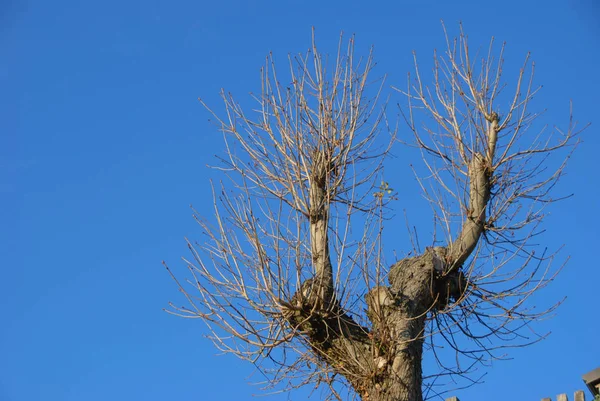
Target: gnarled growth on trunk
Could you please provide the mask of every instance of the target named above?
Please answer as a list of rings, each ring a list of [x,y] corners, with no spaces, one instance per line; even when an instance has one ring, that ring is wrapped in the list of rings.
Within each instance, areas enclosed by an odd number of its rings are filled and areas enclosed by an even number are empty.
[[[381,237],[385,213],[395,193],[383,179],[381,166],[395,139],[395,130],[385,140],[377,135],[388,126],[378,100],[383,86],[369,87],[367,78],[373,67],[372,57],[355,61],[353,38],[344,49],[342,40],[333,64],[313,46],[306,56],[291,58],[289,76],[280,78],[271,55],[266,61],[256,113],[249,117],[230,95],[223,93],[227,118],[216,115],[228,148],[221,169],[232,181],[213,187],[216,218],[212,224],[196,215],[209,239],[200,245],[188,244],[193,258],[186,261],[193,278],[188,285],[176,281],[192,307],[173,307],[172,313],[201,318],[209,326],[217,348],[254,362],[259,360],[273,387],[284,380],[291,387],[312,383],[329,386],[331,397],[341,399],[335,381],[341,378],[363,400],[422,401],[428,380],[437,375],[464,375],[508,340],[512,346],[521,326],[544,315],[525,309],[526,298],[552,280],[549,268],[554,255],[533,253],[529,241],[544,218],[543,208],[554,201],[549,192],[562,174],[564,164],[546,156],[573,148],[576,133],[572,120],[567,131],[529,133],[536,115],[527,109],[537,89],[532,86],[533,68],[526,59],[509,99],[502,98],[503,47],[496,62],[491,48],[482,62],[471,61],[467,38],[462,34],[453,41],[448,40],[444,57],[435,57],[431,88],[426,86],[415,59],[416,76],[402,92],[409,103],[401,111],[422,154],[426,172],[416,171],[424,195],[430,201],[436,225],[445,238],[432,240],[430,246],[388,266],[385,262]],[[440,371],[423,374],[423,350],[428,349],[438,358]],[[437,343],[444,342],[456,353],[454,366],[441,359]],[[416,123],[422,111],[436,124],[430,127]]]

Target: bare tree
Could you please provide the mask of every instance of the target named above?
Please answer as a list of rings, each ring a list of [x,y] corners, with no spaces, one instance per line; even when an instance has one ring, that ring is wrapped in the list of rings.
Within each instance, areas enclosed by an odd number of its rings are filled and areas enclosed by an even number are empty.
[[[285,390],[310,383],[327,386],[329,398],[342,399],[340,388],[365,400],[421,400],[439,393],[434,389],[438,377],[467,376],[475,366],[500,356],[495,350],[532,343],[538,338],[522,335],[527,326],[550,312],[553,307],[540,312],[528,308],[528,298],[551,281],[560,266],[552,266],[554,254],[537,250],[532,240],[539,232],[545,208],[557,199],[550,195],[576,142],[576,129],[572,119],[567,130],[529,130],[539,115],[528,109],[539,89],[533,86],[533,67],[528,55],[512,87],[503,84],[503,45],[496,58],[492,43],[484,57],[474,56],[462,31],[457,39],[448,39],[445,54],[435,56],[431,86],[426,86],[415,56],[415,72],[403,94],[407,102],[401,112],[413,135],[407,144],[421,152],[427,175],[418,174],[420,185],[432,208],[437,233],[423,251],[416,244],[412,254],[394,263],[386,264],[381,235],[395,192],[383,178],[382,165],[396,138],[385,117],[385,101],[380,102],[383,80],[368,80],[374,65],[372,56],[355,59],[353,37],[346,45],[342,39],[334,61],[319,53],[314,43],[306,55],[290,58],[285,79],[280,76],[270,55],[262,72],[262,92],[254,98],[258,106],[248,115],[229,94],[223,93],[225,116],[214,113],[226,141],[226,154],[219,167],[228,179],[213,186],[215,220],[211,223],[195,214],[208,239],[198,244],[188,242],[192,258],[185,260],[192,278],[183,283],[174,277],[190,306],[171,308],[172,314],[201,319],[208,325],[212,340],[219,349],[255,363],[268,378],[268,386],[286,383]],[[437,356],[439,371],[422,373],[423,349]],[[441,343],[456,353],[444,360]]]

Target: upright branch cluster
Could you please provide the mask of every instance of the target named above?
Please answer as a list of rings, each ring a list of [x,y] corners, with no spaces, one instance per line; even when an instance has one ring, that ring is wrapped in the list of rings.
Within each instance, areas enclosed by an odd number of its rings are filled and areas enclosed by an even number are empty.
[[[532,86],[533,68],[527,57],[508,101],[504,95],[502,50],[495,61],[491,44],[484,60],[472,60],[465,34],[448,41],[445,54],[434,58],[433,86],[425,85],[415,57],[416,76],[402,92],[408,101],[402,112],[429,173],[429,181],[418,176],[423,192],[431,203],[436,225],[444,231],[444,239],[434,238],[425,250],[385,267],[380,238],[386,191],[376,192],[384,159],[396,134],[390,131],[389,142],[377,138],[384,119],[385,106],[378,103],[382,86],[370,87],[368,77],[373,67],[372,57],[355,60],[353,38],[344,47],[342,39],[333,64],[314,45],[305,56],[289,58],[290,70],[284,79],[278,77],[272,55],[262,71],[262,93],[254,97],[259,106],[248,116],[230,94],[222,93],[227,118],[214,114],[223,133],[227,149],[220,168],[229,180],[213,186],[215,219],[212,224],[195,214],[208,239],[200,244],[188,243],[193,259],[185,260],[193,279],[186,284],[176,280],[191,307],[172,307],[171,313],[204,320],[217,347],[259,365],[273,387],[283,380],[293,387],[311,383],[327,386],[329,396],[340,400],[338,378],[363,400],[422,401],[428,378],[468,374],[475,363],[462,363],[462,357],[479,362],[495,357],[494,349],[528,343],[518,342],[520,329],[549,311],[531,313],[524,301],[552,279],[550,264],[554,255],[534,253],[529,240],[536,234],[546,206],[555,200],[549,193],[562,174],[576,135],[572,121],[567,132],[542,130],[533,136],[528,130],[538,115],[527,109],[537,90]],[[427,375],[422,370],[423,349],[430,349],[438,359],[440,370]],[[448,363],[439,351],[440,342],[448,344],[457,355]],[[422,111],[435,123],[432,127],[419,124]],[[561,161],[551,154],[566,150]]]
[[[457,363],[453,366],[438,358],[439,340],[432,335],[427,340],[441,368],[447,373],[465,375],[479,362],[498,357],[494,351],[500,348],[526,345],[542,338],[522,336],[521,328],[551,312],[556,305],[534,312],[526,302],[531,295],[548,284],[561,267],[551,268],[556,253],[543,250],[537,253],[532,239],[540,233],[547,206],[560,199],[553,196],[552,190],[563,174],[566,163],[577,144],[578,131],[571,115],[567,132],[536,125],[540,114],[530,111],[532,100],[541,88],[533,86],[534,66],[527,56],[511,87],[503,82],[504,62],[504,44],[496,56],[492,40],[486,54],[480,59],[474,59],[462,27],[460,36],[451,41],[446,34],[447,46],[443,56],[435,54],[431,87],[425,84],[415,55],[414,62],[416,74],[409,81],[408,90],[401,90],[408,102],[402,114],[414,135],[416,146],[421,150],[427,173],[417,176],[424,194],[431,204],[437,226],[443,233],[443,240],[435,240],[445,246],[434,248],[442,260],[435,274],[450,281],[442,284],[446,291],[437,294],[437,310],[431,314],[431,334],[437,333],[455,351],[458,362],[462,358],[472,359],[474,363]],[[417,119],[420,114],[433,121],[433,125],[420,124]]]

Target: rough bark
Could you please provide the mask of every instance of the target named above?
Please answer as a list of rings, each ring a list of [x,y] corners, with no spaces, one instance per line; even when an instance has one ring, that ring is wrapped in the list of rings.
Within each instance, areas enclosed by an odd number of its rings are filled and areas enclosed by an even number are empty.
[[[389,286],[374,287],[366,296],[367,314],[372,324],[370,329],[359,325],[352,318],[337,302],[330,304],[328,309],[319,308],[322,304],[316,298],[299,294],[312,294],[311,288],[316,280],[307,280],[289,304],[288,317],[289,322],[306,336],[314,351],[338,373],[345,376],[363,400],[400,401],[422,401],[422,373],[421,368],[423,336],[427,314],[431,308],[444,308],[449,297],[457,297],[449,283],[455,276],[442,274],[442,266],[445,248],[430,248],[423,255],[402,260],[393,266],[389,274]]]
[[[400,261],[392,267],[389,276],[389,286],[374,287],[365,298],[368,306],[367,314],[372,323],[371,329],[358,325],[336,302],[325,310],[319,307],[324,304],[311,297],[294,297],[288,319],[294,326],[306,336],[314,351],[338,373],[345,376],[363,400],[398,401],[422,401],[422,374],[421,370],[423,339],[427,314],[431,308],[444,306],[447,298],[457,295],[449,293],[448,276],[441,275],[439,249],[430,249],[421,256]],[[310,287],[315,281],[305,281],[302,293],[311,294]]]

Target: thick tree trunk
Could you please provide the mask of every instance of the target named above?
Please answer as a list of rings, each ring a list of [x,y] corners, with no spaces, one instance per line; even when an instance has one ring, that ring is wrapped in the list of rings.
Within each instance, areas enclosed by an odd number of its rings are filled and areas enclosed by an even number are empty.
[[[423,337],[427,315],[431,309],[443,307],[452,295],[448,292],[453,286],[448,285],[454,275],[443,275],[443,260],[446,248],[430,248],[421,256],[405,259],[392,266],[389,275],[389,286],[374,287],[366,296],[367,314],[372,323],[371,329],[358,325],[337,303],[325,310],[319,309],[310,298],[295,296],[291,303],[287,319],[309,339],[315,353],[347,379],[364,401],[422,401],[422,359]],[[306,285],[314,283],[307,281]]]
[[[423,338],[427,313],[437,305],[437,300],[448,295],[437,293],[437,289],[448,287],[438,283],[445,278],[439,273],[444,249],[428,249],[423,255],[405,259],[393,265],[388,276],[390,287],[374,287],[367,295],[368,315],[373,325],[373,336],[379,343],[377,359],[379,372],[366,392],[361,394],[363,399],[382,401],[422,401],[422,363]]]
[[[388,355],[382,355],[377,359],[379,371],[366,389],[360,393],[363,400],[376,401],[422,401],[422,369],[421,365],[422,359],[423,340],[421,336],[425,326],[425,316],[417,317],[411,317],[402,312],[398,311],[392,315],[391,319],[395,320],[396,325],[393,330],[398,336]]]

